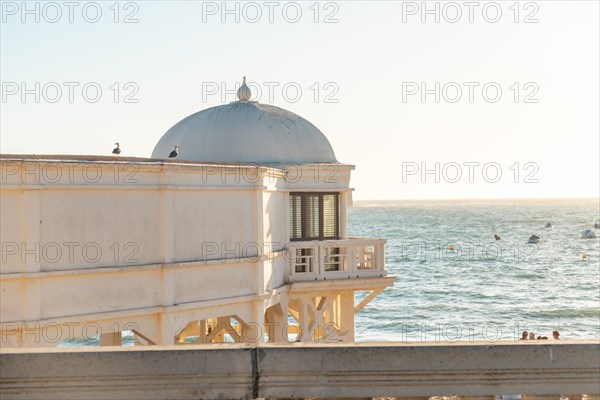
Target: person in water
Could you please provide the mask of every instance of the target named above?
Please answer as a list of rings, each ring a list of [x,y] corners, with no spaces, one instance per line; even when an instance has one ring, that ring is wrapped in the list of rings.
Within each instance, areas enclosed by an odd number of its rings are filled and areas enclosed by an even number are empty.
[[[536,340],[536,337],[534,332],[530,332],[529,335],[528,339],[531,340]]]
[[[553,339],[556,340],[560,340],[560,334],[558,330],[553,330],[552,335],[553,335]]]
[[[501,239],[501,237],[499,235],[495,234],[494,237],[496,241],[497,239],[497,241]]]
[[[522,334],[522,336],[520,340],[528,340],[528,335],[529,335],[527,331],[523,331]]]
[[[538,236],[534,234],[528,239],[528,243],[537,243],[541,242],[541,238]]]

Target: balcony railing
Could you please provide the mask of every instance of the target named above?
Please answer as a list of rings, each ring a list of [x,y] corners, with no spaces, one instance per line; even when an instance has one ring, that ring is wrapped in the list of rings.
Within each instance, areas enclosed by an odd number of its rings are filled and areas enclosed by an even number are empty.
[[[301,242],[293,242],[288,245],[288,253],[289,267],[287,277],[289,282],[302,281],[308,281],[332,279],[343,279],[377,277],[385,276],[385,239],[348,238],[350,239]]]

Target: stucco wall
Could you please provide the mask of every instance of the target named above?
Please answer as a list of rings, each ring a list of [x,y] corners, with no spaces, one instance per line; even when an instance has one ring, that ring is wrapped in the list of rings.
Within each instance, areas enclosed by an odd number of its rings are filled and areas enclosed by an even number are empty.
[[[105,328],[111,321],[130,322],[144,326],[145,334],[157,343],[169,343],[176,331],[195,318],[242,314],[249,321],[261,323],[272,290],[283,287],[289,262],[284,250],[288,240],[288,190],[346,190],[351,166],[334,167],[325,175],[318,173],[325,167],[295,166],[293,180],[286,179],[286,171],[272,167],[264,168],[253,165],[202,164],[170,161],[92,157],[77,161],[71,157],[19,157],[1,156],[0,161],[1,176],[0,197],[2,248],[0,264],[0,332],[10,331],[9,337],[1,346],[14,345],[16,324],[24,332],[41,324],[92,321]],[[332,171],[338,179],[330,180]]]

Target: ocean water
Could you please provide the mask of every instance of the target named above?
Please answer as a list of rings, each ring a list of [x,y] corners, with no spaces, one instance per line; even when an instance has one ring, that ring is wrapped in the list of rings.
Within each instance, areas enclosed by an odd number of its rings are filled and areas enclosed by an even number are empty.
[[[597,239],[582,239],[581,232],[600,220],[599,199],[579,200],[384,201],[356,202],[348,212],[348,236],[386,238],[386,267],[388,274],[397,276],[395,285],[385,290],[360,312],[355,319],[357,341],[422,341],[433,342],[518,340],[523,330],[552,339],[552,330],[559,330],[563,339],[600,339],[600,230],[594,229]],[[543,238],[540,244],[528,244],[527,239],[534,233]],[[495,233],[502,238],[498,242],[494,238]],[[546,223],[551,223],[553,228],[545,228]]]

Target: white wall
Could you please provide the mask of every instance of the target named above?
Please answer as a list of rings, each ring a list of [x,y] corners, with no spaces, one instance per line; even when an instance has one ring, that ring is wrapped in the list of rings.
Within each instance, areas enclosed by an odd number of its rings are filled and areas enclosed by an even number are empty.
[[[110,327],[110,321],[130,321],[146,326],[148,336],[168,342],[178,328],[197,316],[217,317],[224,306],[231,307],[227,312],[239,313],[258,322],[264,316],[264,292],[282,287],[288,263],[283,250],[288,241],[288,190],[347,190],[350,166],[332,167],[331,171],[337,171],[336,180],[318,178],[313,168],[298,168],[293,182],[285,179],[285,171],[253,166],[159,162],[150,160],[122,161],[109,160],[69,161],[54,159],[27,160],[3,156],[0,160],[2,179],[0,197],[2,253],[0,261],[0,324],[9,324],[24,320],[31,327],[39,322],[94,321]]]

